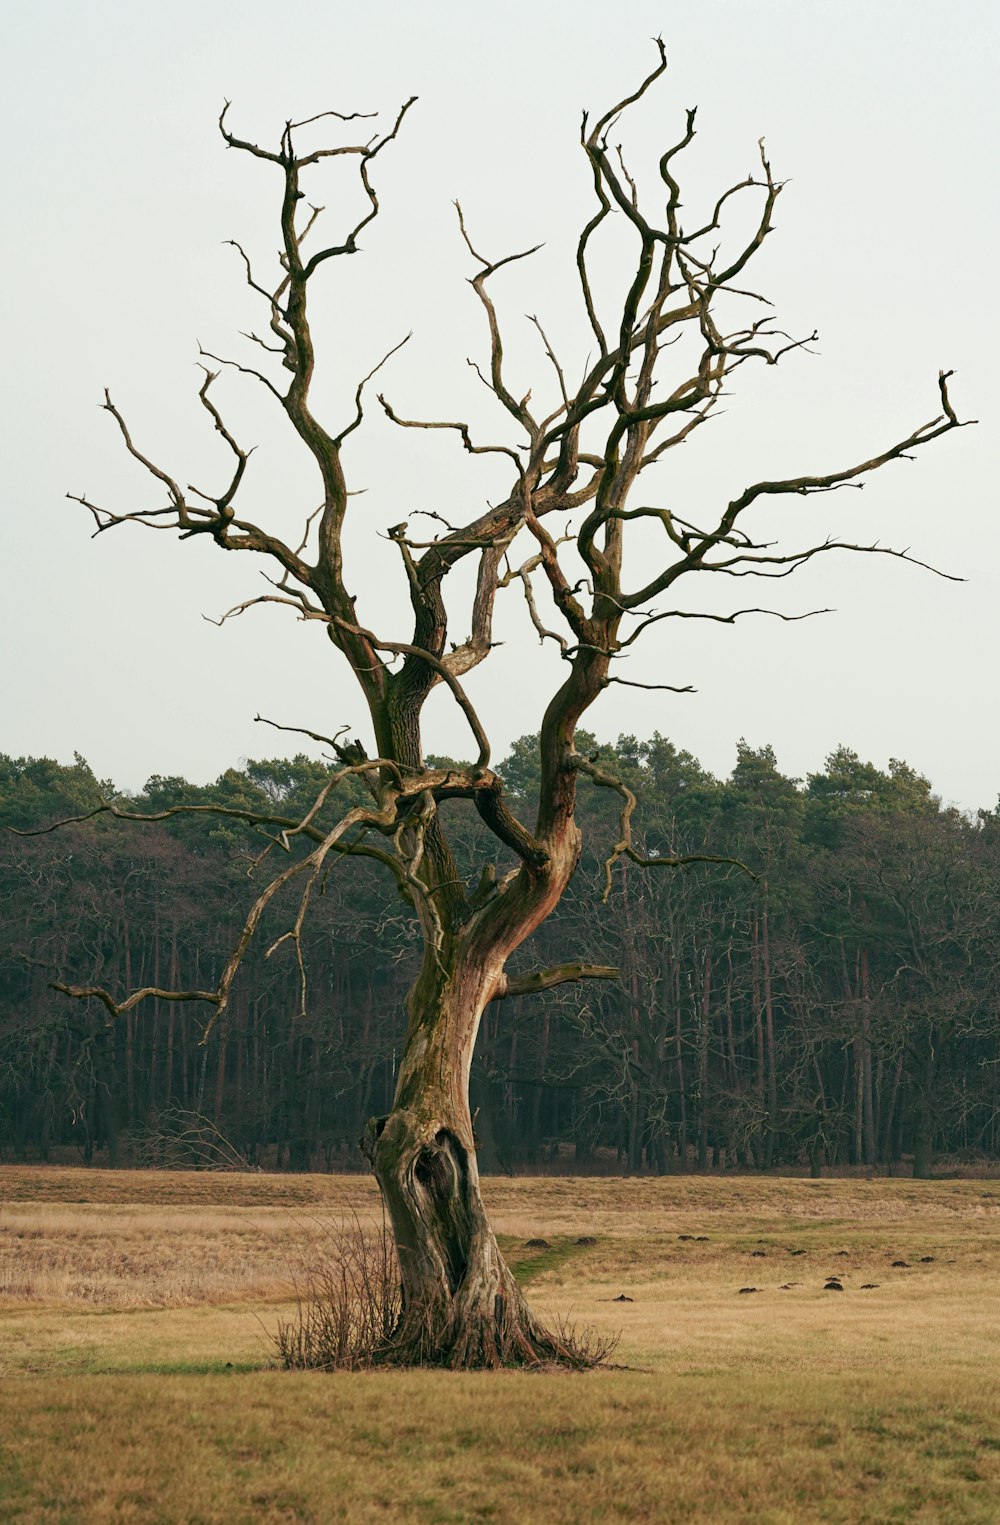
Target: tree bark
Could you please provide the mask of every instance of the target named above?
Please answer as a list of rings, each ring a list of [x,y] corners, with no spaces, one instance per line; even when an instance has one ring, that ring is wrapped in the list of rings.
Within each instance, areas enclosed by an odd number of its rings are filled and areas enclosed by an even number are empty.
[[[913,1178],[926,1180],[932,1178],[932,1125],[929,1110],[921,1099],[914,1122]]]
[[[762,886],[763,901],[761,918],[762,940],[761,954],[762,960],[763,999],[766,1028],[768,1117],[765,1141],[765,1168],[770,1168],[773,1163],[778,1112],[777,1076],[775,1046],[775,1032],[769,921],[768,881],[765,876]]]
[[[531,1312],[503,1258],[483,1206],[469,1103],[469,1076],[479,1021],[501,973],[502,958],[489,959],[455,946],[429,950],[422,973],[409,996],[410,1021],[392,1113],[369,1123],[365,1142],[393,1229],[402,1283],[402,1313],[394,1336],[382,1354],[386,1363],[435,1364],[456,1368],[534,1366],[553,1359],[577,1365],[571,1343],[544,1329]]]
[[[869,956],[867,946],[862,948],[860,978],[862,1058],[863,1164],[870,1165],[875,1164],[876,1148],[876,1130],[873,1088],[873,1074],[871,1040],[871,990]]]

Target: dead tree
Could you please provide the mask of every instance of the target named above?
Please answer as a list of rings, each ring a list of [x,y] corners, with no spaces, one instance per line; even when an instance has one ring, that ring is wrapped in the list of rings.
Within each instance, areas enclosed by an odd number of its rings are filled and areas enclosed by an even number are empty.
[[[493,290],[502,268],[535,250],[490,260],[479,252],[459,209],[458,218],[485,324],[487,362],[478,373],[509,417],[510,442],[481,443],[466,422],[416,417],[379,394],[384,414],[402,429],[451,430],[459,448],[508,460],[510,491],[495,507],[421,540],[404,522],[389,531],[399,554],[409,605],[400,600],[401,633],[370,628],[352,597],[343,547],[350,500],[343,462],[344,442],[364,424],[367,388],[389,354],[357,384],[353,414],[341,425],[321,422],[309,401],[315,359],[308,296],[327,261],[352,254],[380,211],[374,180],[380,155],[395,142],[414,101],[406,101],[388,131],[359,143],[301,151],[300,141],[321,119],[287,123],[274,151],[235,136],[226,106],[219,123],[226,146],[258,159],[280,183],[281,274],[266,284],[239,248],[249,288],[264,303],[268,337],[249,336],[262,353],[258,366],[208,355],[199,399],[232,456],[231,478],[218,496],[194,491],[142,453],[110,395],[104,400],[128,451],[166,492],[164,506],[117,514],[79,496],[100,533],[127,522],[213,540],[223,551],[254,551],[276,569],[271,590],[229,612],[272,602],[325,625],[332,649],[350,667],[367,707],[375,749],[330,737],[339,764],[303,819],[229,810],[272,832],[273,850],[290,858],[258,896],[216,988],[184,991],[143,989],[117,996],[101,988],[61,986],[69,995],[100,999],[112,1020],[151,995],[214,1006],[208,1030],[225,1010],[237,970],[269,904],[291,884],[299,891],[293,923],[280,939],[299,957],[303,1002],[307,987],[299,940],[312,895],[335,854],[364,855],[382,865],[412,909],[423,937],[422,966],[408,997],[408,1029],[392,1112],[369,1123],[366,1144],[391,1220],[401,1265],[405,1307],[387,1358],[468,1367],[587,1359],[568,1340],[539,1326],[505,1264],[481,1202],[468,1086],[476,1033],[487,1002],[617,973],[582,961],[514,977],[507,962],[557,904],[577,866],[582,843],[573,810],[581,777],[618,791],[622,800],[620,837],[607,864],[608,884],[619,860],[649,863],[631,841],[632,794],[573,742],[578,723],[609,684],[626,683],[616,664],[655,625],[677,617],[732,621],[765,609],[694,615],[673,604],[675,585],[684,577],[781,577],[833,550],[898,553],[828,537],[785,551],[754,537],[749,512],[762,497],[831,493],[961,426],[941,374],[938,416],[870,458],[824,474],[755,482],[742,488],[703,525],[634,495],[640,476],[708,421],[734,371],[752,361],[772,365],[807,343],[778,330],[765,300],[745,288],[745,271],[768,235],[781,187],[760,144],[759,169],[724,192],[697,226],[682,220],[678,162],[695,135],[695,111],[658,160],[657,208],[650,211],[610,134],[667,68],[662,42],[654,68],[637,88],[580,131],[595,203],[576,244],[575,274],[592,354],[581,382],[573,386],[537,318],[534,322],[554,396],[545,413],[510,381]],[[566,667],[540,728],[540,804],[530,828],[509,810],[484,727],[461,680],[491,654],[495,600],[506,587],[521,592],[537,637],[556,646]],[[249,460],[214,399],[222,365],[252,377],[267,389],[318,466],[323,501],[296,547],[239,513],[237,503]],[[316,210],[303,199],[302,178],[337,157],[357,166],[365,213],[333,242],[315,247]],[[466,719],[475,756],[470,766],[429,767],[420,722],[427,698],[443,684]],[[461,881],[443,819],[454,800],[471,801],[497,846],[475,884]],[[591,280],[594,250],[613,214],[635,243],[613,314]],[[445,593],[448,575],[472,558],[477,576],[470,631],[452,642]],[[663,554],[636,587],[622,577],[626,533],[651,524]],[[728,255],[718,247],[730,201],[749,196],[760,202],[751,237]],[[347,777],[362,781],[367,801],[338,813],[337,789]],[[758,315],[728,326],[738,307]],[[353,119],[328,111],[323,127]],[[658,869],[686,861],[658,856]]]

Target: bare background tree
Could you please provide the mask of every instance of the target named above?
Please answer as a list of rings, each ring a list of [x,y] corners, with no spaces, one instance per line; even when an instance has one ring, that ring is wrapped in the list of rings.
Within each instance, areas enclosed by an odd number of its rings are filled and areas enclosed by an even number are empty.
[[[261,857],[288,856],[253,903],[221,977],[212,988],[180,991],[154,984],[117,996],[101,986],[61,985],[67,994],[102,1001],[112,1022],[148,998],[205,1002],[213,1008],[205,1033],[224,1018],[239,966],[269,907],[294,894],[288,926],[267,951],[288,945],[299,964],[301,1009],[309,997],[302,934],[309,908],[337,856],[362,856],[387,870],[420,927],[421,970],[407,997],[409,1024],[391,1112],[370,1122],[365,1142],[388,1209],[400,1262],[404,1306],[385,1358],[465,1366],[589,1360],[588,1352],[535,1320],[503,1260],[481,1203],[469,1092],[470,1066],[482,1013],[488,1002],[582,980],[617,978],[616,968],[580,961],[512,975],[507,962],[557,905],[578,864],[582,839],[574,808],[581,775],[621,796],[620,829],[606,866],[608,890],[625,862],[662,868],[713,860],[711,853],[644,855],[632,839],[635,795],[616,775],[574,744],[578,723],[609,684],[630,684],[620,665],[641,635],[667,620],[697,618],[726,622],[772,612],[748,599],[726,613],[694,613],[676,603],[675,585],[688,575],[783,579],[817,556],[841,549],[909,558],[905,552],[827,536],[783,549],[751,529],[749,511],[762,499],[809,496],[862,486],[866,475],[961,426],[941,373],[938,416],[867,459],[829,472],[744,485],[705,524],[635,493],[640,476],[709,421],[734,371],[750,362],[772,365],[816,336],[791,337],[776,326],[769,301],[746,286],[746,270],[770,231],[781,187],[760,144],[759,169],[722,193],[701,217],[683,218],[678,163],[695,134],[695,111],[658,159],[655,192],[642,194],[615,135],[623,115],[666,71],[660,42],[655,66],[638,87],[581,129],[581,145],[592,174],[594,207],[577,240],[575,273],[593,352],[581,379],[568,377],[539,318],[533,318],[552,393],[551,406],[538,406],[544,380],[525,391],[508,376],[493,278],[534,249],[488,258],[457,211],[487,336],[486,360],[472,368],[508,417],[503,438],[484,443],[464,421],[410,416],[419,409],[379,394],[379,405],[399,428],[452,431],[460,448],[509,461],[510,487],[500,502],[456,525],[433,513],[422,537],[405,517],[389,531],[405,578],[404,630],[388,632],[367,625],[351,594],[344,533],[352,505],[343,459],[345,443],[364,423],[371,382],[395,351],[391,350],[357,383],[353,411],[340,425],[320,422],[309,400],[315,359],[308,305],[311,284],[328,260],[355,254],[361,234],[378,215],[377,160],[394,143],[414,102],[404,103],[387,131],[340,146],[301,147],[313,133],[357,120],[333,111],[286,126],[274,151],[234,135],[226,107],[219,122],[227,146],[272,166],[281,190],[279,275],[266,281],[237,244],[249,288],[265,304],[266,333],[246,336],[262,355],[252,364],[207,353],[199,398],[232,458],[231,474],[218,493],[187,487],[141,451],[111,396],[104,400],[128,451],[165,490],[163,506],[117,514],[80,495],[100,534],[125,522],[214,541],[225,551],[255,551],[274,567],[269,591],[235,606],[224,619],[265,602],[291,607],[302,619],[320,621],[361,688],[375,741],[371,754],[343,730],[325,737],[338,763],[301,816],[231,805],[174,807],[147,820],[195,810],[252,822],[271,837]],[[491,654],[497,594],[519,589],[538,639],[554,643],[567,667],[541,723],[538,815],[530,829],[509,809],[484,726],[461,681]],[[322,499],[293,546],[236,509],[250,458],[214,399],[223,366],[255,379],[278,403],[318,468]],[[317,245],[319,211],[300,188],[305,173],[339,157],[355,164],[362,207],[327,244]],[[428,762],[421,726],[426,701],[443,686],[466,719],[476,759],[470,764]],[[472,880],[460,874],[444,819],[456,800],[473,803],[494,847]],[[626,229],[635,250],[611,302],[592,272],[611,223]],[[472,606],[455,639],[454,610],[446,602],[447,577],[472,565]],[[729,250],[724,227],[733,202],[754,197],[753,231]],[[108,803],[97,810],[136,819],[136,813]]]

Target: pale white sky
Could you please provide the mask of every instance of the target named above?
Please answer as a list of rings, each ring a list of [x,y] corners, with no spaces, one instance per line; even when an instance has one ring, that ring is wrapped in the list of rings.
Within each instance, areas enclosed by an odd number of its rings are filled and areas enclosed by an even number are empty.
[[[495,281],[518,393],[551,385],[524,313],[537,312],[575,374],[589,348],[572,268],[572,243],[591,206],[578,133],[582,108],[603,109],[649,70],[662,31],[671,71],[622,135],[638,168],[681,132],[685,106],[699,105],[699,138],[682,165],[690,215],[748,172],[764,133],[776,175],[791,180],[753,279],[796,334],[819,328],[819,353],[740,375],[725,418],[667,464],[645,492],[696,518],[762,476],[831,470],[867,457],[937,413],[937,370],[954,367],[953,402],[981,423],[870,479],[866,490],[763,509],[760,532],[882,540],[969,579],[958,585],[883,558],[832,557],[780,586],[780,608],[837,610],[806,625],[747,620],[735,629],[692,623],[650,632],[629,676],[697,686],[688,698],[613,688],[586,722],[601,735],[666,733],[719,774],[731,768],[737,738],[774,745],[784,770],[804,775],[842,740],[883,766],[895,754],[927,773],[946,801],[992,806],[1000,790],[1000,724],[995,694],[1000,548],[996,479],[997,8],[986,0],[717,0],[700,4],[523,0],[492,8],[443,0],[370,6],[311,0],[279,9],[256,0],[38,1],[5,17],[3,302],[5,462],[0,541],[4,569],[1,751],[87,758],[98,773],[136,787],[154,770],[204,781],[241,758],[291,750],[296,743],[252,724],[256,712],[326,733],[344,723],[367,735],[361,704],[320,630],[276,609],[257,610],[219,630],[203,619],[264,588],[252,559],[126,527],[91,541],[89,517],[64,497],[78,491],[117,509],[154,505],[156,486],[123,457],[112,421],[95,408],[107,384],[141,447],[186,482],[217,482],[229,465],[196,402],[196,340],[227,355],[247,354],[238,332],[264,322],[225,238],[238,238],[264,262],[276,246],[277,171],[224,150],[214,122],[226,97],[238,133],[271,143],[285,118],[334,109],[393,112],[410,93],[421,96],[398,141],[375,165],[383,210],[355,260],[331,262],[316,283],[317,403],[332,421],[345,416],[357,378],[412,327],[415,338],[379,380],[401,415],[472,418],[481,437],[510,438],[464,361],[485,348],[450,201],[461,198],[474,239],[493,257],[543,241],[546,249]],[[376,532],[424,508],[471,515],[507,484],[445,438],[400,434],[375,417],[346,460],[358,498],[350,542],[361,617],[400,640],[409,632],[387,612],[398,569]],[[259,386],[226,377],[216,395],[243,442],[257,444],[244,505],[287,535],[317,497],[311,467]],[[536,728],[559,663],[536,644],[513,592],[499,619],[506,645],[468,683],[501,753],[511,739]],[[468,752],[462,721],[444,695],[431,709],[427,750]],[[335,232],[344,193],[333,169],[306,185]]]

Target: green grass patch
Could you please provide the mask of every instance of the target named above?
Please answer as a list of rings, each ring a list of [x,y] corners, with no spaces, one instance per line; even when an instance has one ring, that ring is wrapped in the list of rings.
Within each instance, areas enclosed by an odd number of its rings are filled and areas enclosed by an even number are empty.
[[[526,1286],[565,1269],[571,1262],[593,1250],[594,1246],[578,1244],[575,1240],[564,1237],[548,1241],[544,1247],[519,1243],[507,1236],[500,1235],[499,1240],[500,1247],[512,1272],[520,1285]]]

